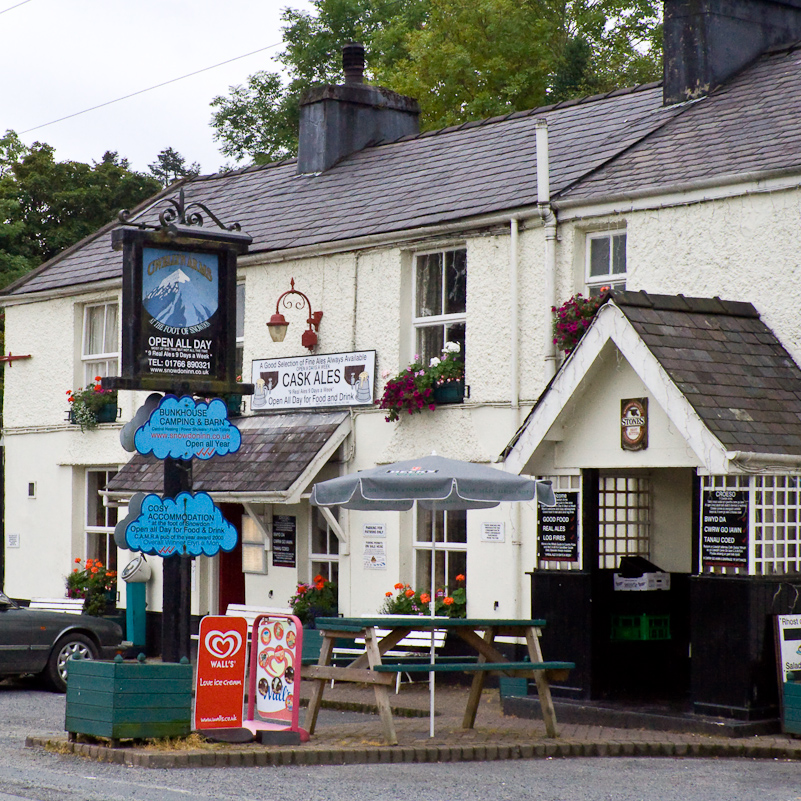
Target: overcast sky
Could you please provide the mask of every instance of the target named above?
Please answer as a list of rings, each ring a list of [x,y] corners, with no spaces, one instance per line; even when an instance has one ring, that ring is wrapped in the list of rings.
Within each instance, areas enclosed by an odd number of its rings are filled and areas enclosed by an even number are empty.
[[[215,96],[228,93],[229,86],[244,83],[249,75],[261,69],[278,70],[272,58],[282,47],[280,12],[287,7],[311,10],[307,0],[95,0],[0,0],[0,131],[15,129],[27,145],[39,140],[55,147],[56,160],[99,161],[105,151],[114,150],[130,160],[132,168],[144,172],[160,151],[169,146],[180,152],[189,163],[199,161],[203,173],[212,173],[226,162],[212,138],[210,102]],[[50,125],[46,123],[271,45],[270,49],[100,109]]]

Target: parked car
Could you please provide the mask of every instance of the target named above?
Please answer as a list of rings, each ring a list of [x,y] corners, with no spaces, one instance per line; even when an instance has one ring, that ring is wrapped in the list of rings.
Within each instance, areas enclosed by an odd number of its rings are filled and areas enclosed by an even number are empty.
[[[87,659],[112,659],[121,649],[123,631],[117,623],[103,618],[42,610],[33,610],[20,606],[0,591],[0,678],[30,674],[40,674],[49,687],[57,692],[66,692],[67,662],[74,654]]]

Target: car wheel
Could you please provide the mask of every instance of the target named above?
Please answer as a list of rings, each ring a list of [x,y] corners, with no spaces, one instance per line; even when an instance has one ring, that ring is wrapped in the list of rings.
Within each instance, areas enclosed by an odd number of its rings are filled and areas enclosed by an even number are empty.
[[[98,655],[96,646],[87,636],[77,633],[65,635],[58,640],[52,650],[44,673],[44,677],[51,688],[56,692],[66,693],[67,665],[69,659],[74,656],[79,656],[84,659],[96,659]]]

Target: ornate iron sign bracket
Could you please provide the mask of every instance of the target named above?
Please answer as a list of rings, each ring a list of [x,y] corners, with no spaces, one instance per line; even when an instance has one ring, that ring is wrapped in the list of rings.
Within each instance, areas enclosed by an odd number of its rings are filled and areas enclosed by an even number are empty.
[[[159,202],[168,205],[159,214],[159,226],[144,223],[131,221],[131,212],[126,209],[120,211],[118,215],[119,222],[146,230],[173,229],[176,224],[186,227],[196,226],[204,227],[204,213],[222,230],[231,231],[240,231],[242,226],[237,222],[227,226],[206,206],[196,200],[186,204],[184,188],[179,191],[178,198],[167,198]]]

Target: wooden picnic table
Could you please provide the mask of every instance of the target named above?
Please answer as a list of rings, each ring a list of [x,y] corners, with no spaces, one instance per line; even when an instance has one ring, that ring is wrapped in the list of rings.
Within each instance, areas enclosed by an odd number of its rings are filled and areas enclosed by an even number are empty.
[[[316,624],[323,636],[318,663],[302,667],[302,678],[316,681],[306,714],[305,727],[309,734],[313,734],[326,683],[332,680],[373,685],[387,744],[397,744],[388,691],[395,681],[394,672],[445,672],[462,671],[474,673],[463,721],[463,728],[473,728],[487,672],[497,672],[514,676],[534,676],[548,736],[557,737],[556,717],[550,691],[550,680],[564,680],[575,664],[568,662],[547,662],[543,660],[539,638],[545,620],[445,618],[382,615],[368,618],[318,618]],[[433,629],[451,630],[475,651],[476,657],[455,662],[451,660],[436,663],[400,660],[385,664],[381,657],[412,632],[429,631]],[[332,665],[332,655],[336,639],[364,639],[364,651],[344,667]],[[499,635],[525,638],[529,662],[511,662],[496,648],[496,639]],[[388,631],[383,637],[376,634],[376,628]]]

